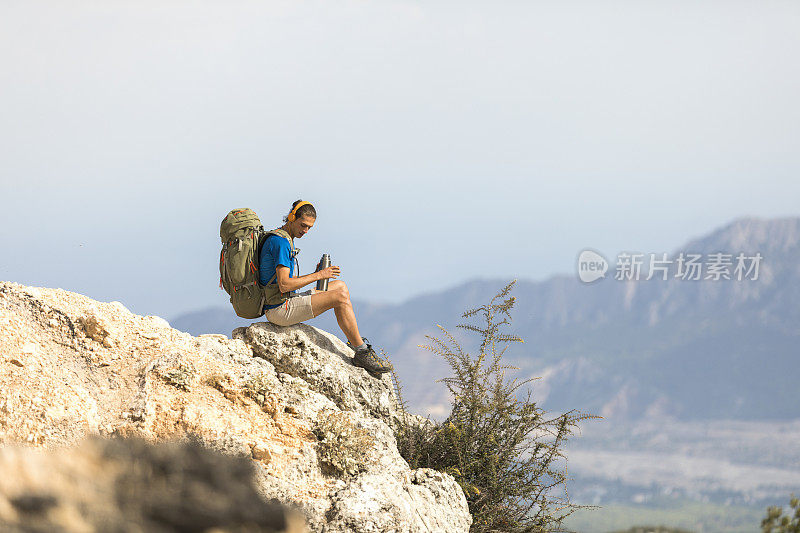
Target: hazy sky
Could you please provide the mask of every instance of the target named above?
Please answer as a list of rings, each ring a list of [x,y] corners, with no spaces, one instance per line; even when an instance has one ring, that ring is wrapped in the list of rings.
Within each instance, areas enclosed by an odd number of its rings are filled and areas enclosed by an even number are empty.
[[[605,1],[569,2],[318,1],[2,1],[0,12],[0,279],[78,291],[101,300],[120,300],[135,312],[167,316],[208,305],[225,305],[228,297],[218,289],[219,220],[233,207],[251,206],[274,228],[296,198],[314,201],[319,214],[315,228],[298,243],[304,274],[328,251],[357,298],[395,301],[478,277],[510,276],[535,279],[573,271],[577,252],[587,245],[612,255],[619,250],[668,251],[739,216],[800,215],[800,2]]]

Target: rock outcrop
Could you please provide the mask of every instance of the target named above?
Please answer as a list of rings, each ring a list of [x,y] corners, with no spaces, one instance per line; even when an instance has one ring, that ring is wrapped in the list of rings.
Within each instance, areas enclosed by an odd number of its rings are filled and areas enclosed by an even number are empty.
[[[162,318],[135,316],[119,303],[101,303],[64,290],[31,288],[12,283],[0,283],[0,445],[19,443],[42,448],[74,447],[90,435],[134,437],[150,441],[197,439],[206,446],[229,455],[249,458],[255,468],[256,485],[262,496],[299,507],[312,531],[466,532],[471,522],[464,495],[451,476],[428,469],[411,470],[398,452],[393,430],[404,415],[397,402],[389,375],[377,379],[351,364],[351,351],[335,336],[306,325],[284,328],[261,322],[235,331],[232,339],[219,335],[192,336],[171,328]],[[12,495],[0,494],[0,510],[4,501]]]

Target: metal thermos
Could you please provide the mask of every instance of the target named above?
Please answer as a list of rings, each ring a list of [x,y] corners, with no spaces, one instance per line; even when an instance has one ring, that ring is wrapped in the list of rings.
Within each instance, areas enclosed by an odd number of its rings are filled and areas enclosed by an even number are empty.
[[[328,254],[323,254],[318,266],[317,271],[323,270],[331,266],[330,255]],[[319,291],[327,291],[329,279],[327,277],[326,279],[317,280],[316,289]]]

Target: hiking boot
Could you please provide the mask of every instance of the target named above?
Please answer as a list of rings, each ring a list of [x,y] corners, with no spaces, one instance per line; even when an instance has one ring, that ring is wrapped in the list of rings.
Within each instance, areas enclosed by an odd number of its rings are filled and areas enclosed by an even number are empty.
[[[366,349],[360,350],[356,350],[353,360],[354,365],[364,368],[373,375],[388,372],[392,369],[391,365],[381,360],[376,354],[372,347],[368,342],[366,338],[362,338],[367,345]],[[348,341],[348,346],[353,347]]]

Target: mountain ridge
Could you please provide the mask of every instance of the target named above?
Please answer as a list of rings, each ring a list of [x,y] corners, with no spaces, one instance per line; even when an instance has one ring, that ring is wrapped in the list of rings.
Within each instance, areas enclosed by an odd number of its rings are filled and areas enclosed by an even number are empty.
[[[616,281],[612,260],[606,278],[586,285],[575,275],[555,275],[541,281],[519,280],[516,285],[513,330],[527,341],[524,345],[510,347],[506,355],[529,376],[546,376],[534,385],[547,408],[562,410],[573,408],[629,418],[658,414],[691,418],[783,418],[795,416],[791,406],[800,404],[800,397],[794,390],[794,356],[800,336],[800,228],[800,216],[771,219],[740,217],[667,253],[670,258],[681,252],[762,254],[758,280],[684,280],[680,278]],[[455,328],[463,311],[484,304],[509,280],[486,278],[471,280],[438,292],[415,296],[398,305],[354,302],[361,331],[372,341],[386,349],[395,364],[412,406],[433,413],[445,402],[444,387],[430,383],[449,374],[445,363],[419,348],[441,323],[469,347],[474,348],[469,336]],[[213,328],[222,333],[231,325],[231,312],[221,308],[199,321],[176,317],[172,322],[178,329]],[[325,330],[339,331],[329,313],[313,320]],[[755,383],[771,383],[772,393],[758,392]],[[770,368],[791,369],[785,372],[773,372]]]

